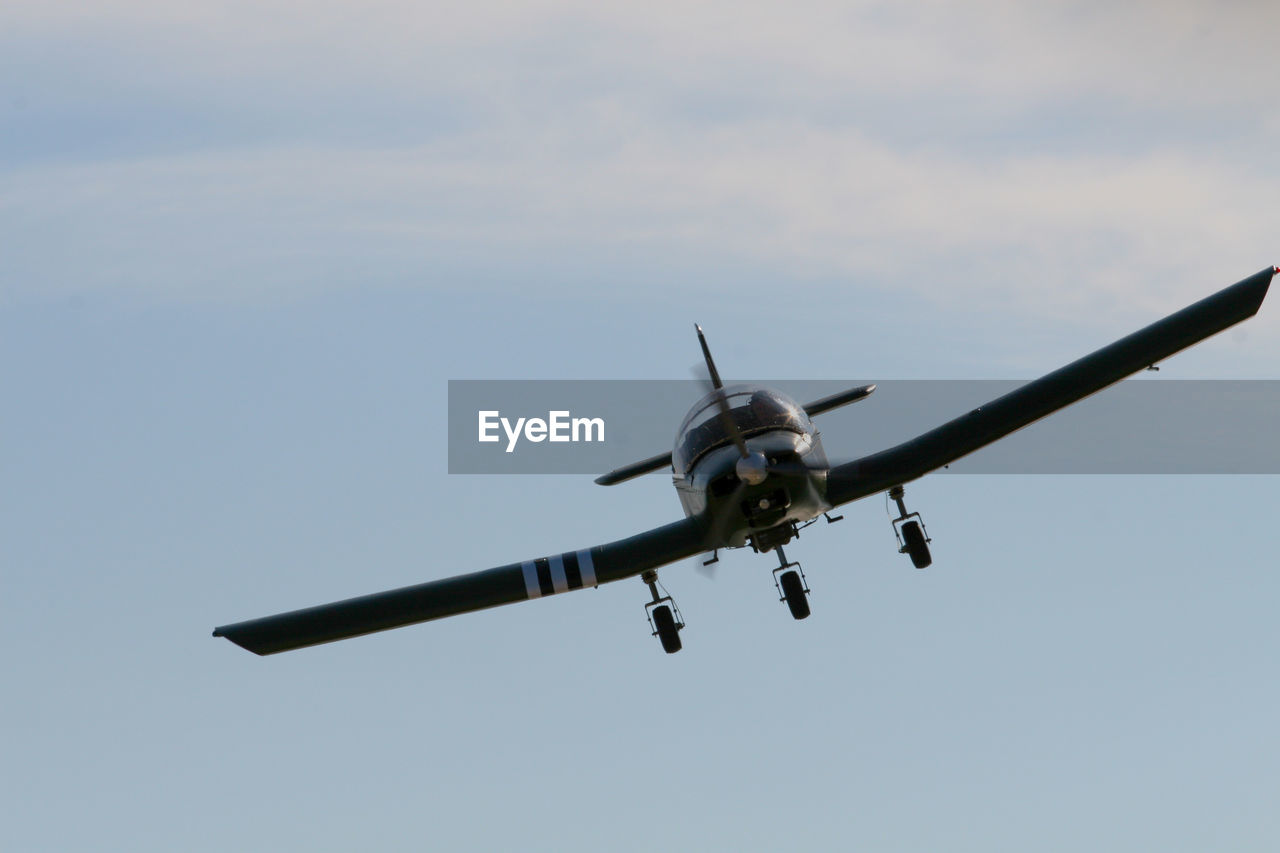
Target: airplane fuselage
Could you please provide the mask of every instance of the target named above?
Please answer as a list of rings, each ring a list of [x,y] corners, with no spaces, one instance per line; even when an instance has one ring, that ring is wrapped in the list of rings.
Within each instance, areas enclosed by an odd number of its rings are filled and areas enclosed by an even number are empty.
[[[761,551],[789,540],[794,524],[806,522],[831,508],[825,498],[825,482],[828,464],[818,431],[802,407],[778,391],[757,386],[733,386],[725,389],[731,416],[741,432],[747,455],[735,444],[725,430],[712,393],[701,399],[689,412],[679,430],[673,454],[673,481],[686,516],[703,519],[717,547],[740,547],[753,542]]]

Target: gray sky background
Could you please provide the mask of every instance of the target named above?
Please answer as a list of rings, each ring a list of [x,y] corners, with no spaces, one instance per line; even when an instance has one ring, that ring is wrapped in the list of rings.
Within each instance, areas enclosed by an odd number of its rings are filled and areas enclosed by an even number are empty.
[[[792,549],[814,588],[814,617],[794,624],[772,590],[769,557],[727,554],[712,583],[684,563],[662,573],[689,623],[682,654],[666,657],[645,631],[642,584],[621,584],[261,660],[208,636],[213,625],[607,541],[675,519],[679,503],[661,475],[605,490],[585,476],[448,477],[445,409],[448,379],[684,379],[699,356],[691,324],[704,324],[722,373],[745,378],[1032,378],[1280,259],[1276,12],[1274,4],[803,4],[373,3],[17,4],[0,7],[0,611],[5,700],[0,706],[0,848],[7,850],[693,849],[1274,850],[1280,841],[1274,559],[1274,477],[960,476],[927,478],[907,490],[934,538],[935,568],[918,573],[897,553],[880,497],[849,506],[840,525],[812,527]],[[1279,378],[1280,316],[1272,296],[1256,319],[1166,363],[1158,378]],[[834,456],[874,398],[822,421]]]

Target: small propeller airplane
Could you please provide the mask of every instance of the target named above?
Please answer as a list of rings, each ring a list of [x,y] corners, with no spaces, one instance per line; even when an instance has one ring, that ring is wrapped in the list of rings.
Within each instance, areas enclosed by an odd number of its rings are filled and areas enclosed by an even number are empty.
[[[721,548],[751,547],[757,552],[775,551],[780,565],[773,570],[776,589],[796,620],[810,615],[809,590],[799,563],[788,561],[782,547],[821,516],[832,522],[831,509],[886,490],[900,512],[893,525],[900,549],[918,569],[931,565],[930,540],[919,513],[906,511],[904,485],[1250,317],[1257,312],[1279,267],[1269,267],[1138,331],[927,432],[882,451],[835,466],[829,466],[813,417],[867,397],[876,387],[866,384],[801,406],[775,390],[753,385],[723,386],[701,328],[696,327],[711,387],[682,421],[673,450],[620,468],[596,478],[600,485],[613,485],[669,466],[686,518],[618,541],[370,595],[218,627],[212,633],[257,654],[267,655],[483,609],[582,589],[639,575],[652,596],[645,606],[651,630],[668,654],[681,650],[684,624],[672,598],[659,592],[657,568],[710,551],[713,564]]]

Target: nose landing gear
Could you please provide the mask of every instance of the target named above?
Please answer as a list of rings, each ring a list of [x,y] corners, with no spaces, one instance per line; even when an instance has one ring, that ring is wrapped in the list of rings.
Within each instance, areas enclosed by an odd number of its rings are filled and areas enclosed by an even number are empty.
[[[896,503],[899,510],[899,517],[891,521],[900,546],[899,553],[909,554],[914,566],[919,570],[931,566],[932,559],[928,544],[931,540],[928,536],[919,512],[908,513],[904,501],[904,487],[900,485],[891,488],[887,496]]]
[[[644,606],[653,635],[659,638],[665,652],[671,654],[681,650],[682,642],[679,633],[685,626],[679,611],[670,595],[659,595],[657,571],[650,569],[641,573],[641,579],[649,588],[653,600]]]
[[[800,620],[809,617],[811,610],[807,596],[810,591],[807,585],[807,581],[798,562],[788,562],[780,544],[776,549],[781,565],[773,570],[775,585],[778,590],[781,601],[785,601],[794,619]]]

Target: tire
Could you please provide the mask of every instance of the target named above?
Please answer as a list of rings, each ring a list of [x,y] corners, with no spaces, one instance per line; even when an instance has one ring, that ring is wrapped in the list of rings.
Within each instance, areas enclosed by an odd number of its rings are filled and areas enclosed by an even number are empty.
[[[920,524],[916,521],[910,521],[902,525],[901,532],[913,564],[918,570],[928,567],[932,563],[930,551]]]
[[[681,650],[682,644],[671,608],[665,605],[654,608],[652,613],[654,624],[657,630],[659,638],[666,653],[671,654]]]
[[[780,578],[780,585],[793,618],[799,620],[808,617],[811,611],[803,583],[797,571],[791,570],[783,573]]]

